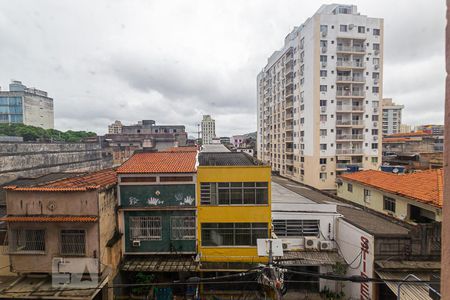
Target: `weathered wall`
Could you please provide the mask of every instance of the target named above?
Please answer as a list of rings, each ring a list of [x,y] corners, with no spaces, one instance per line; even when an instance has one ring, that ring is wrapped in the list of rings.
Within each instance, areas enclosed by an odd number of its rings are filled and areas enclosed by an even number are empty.
[[[0,143],[0,184],[13,180],[19,177],[33,177],[42,175],[53,172],[78,171],[93,171],[112,166],[112,158],[104,155],[99,144],[91,143]]]

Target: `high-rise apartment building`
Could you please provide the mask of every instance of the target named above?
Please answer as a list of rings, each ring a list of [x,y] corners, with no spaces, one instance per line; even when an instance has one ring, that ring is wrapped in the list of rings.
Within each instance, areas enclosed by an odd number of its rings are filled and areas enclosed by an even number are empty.
[[[357,166],[361,169],[377,169],[381,161],[381,132],[380,111],[382,95],[383,57],[383,19],[371,18],[358,13],[356,6],[332,4],[323,6],[310,18],[287,35],[282,49],[273,53],[268,60],[267,64],[257,77],[258,121],[258,158],[271,164],[273,171],[278,171],[281,175],[320,189],[334,189],[336,176]]]
[[[405,107],[402,105],[398,105],[393,102],[391,98],[386,98],[382,100],[382,119],[383,117],[382,126],[382,134],[395,134],[401,132],[402,110]]]
[[[28,88],[19,81],[12,81],[9,87],[9,91],[0,91],[0,124],[23,124],[50,129],[54,128],[54,120],[53,99],[48,97],[47,92],[33,88]]]
[[[212,139],[216,137],[215,130],[215,120],[210,117],[212,116],[208,115],[203,115],[203,118],[201,122],[201,126],[202,142],[204,144],[210,144],[212,143]]]

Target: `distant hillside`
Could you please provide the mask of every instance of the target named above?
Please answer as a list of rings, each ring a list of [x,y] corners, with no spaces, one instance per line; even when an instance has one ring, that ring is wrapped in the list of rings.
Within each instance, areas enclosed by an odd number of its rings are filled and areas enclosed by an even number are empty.
[[[253,132],[249,133],[245,134],[245,135],[247,138],[251,138],[256,139],[257,135],[257,132]]]

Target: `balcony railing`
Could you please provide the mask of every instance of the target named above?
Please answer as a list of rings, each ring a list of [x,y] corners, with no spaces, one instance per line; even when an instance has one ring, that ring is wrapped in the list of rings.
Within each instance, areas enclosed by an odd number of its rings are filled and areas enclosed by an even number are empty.
[[[365,48],[360,46],[352,46],[342,45],[338,45],[337,47],[337,51],[340,52],[354,52],[363,53],[365,52]]]
[[[364,110],[363,106],[359,105],[360,106],[343,105],[338,105],[336,106],[336,110],[337,112],[356,111],[362,111]]]
[[[365,66],[364,62],[350,61],[337,61],[336,64],[337,67],[341,67],[356,68],[364,68]]]
[[[288,153],[293,153],[293,148],[288,148],[290,147],[286,148],[285,152]]]
[[[288,131],[292,131],[293,129],[293,125],[286,125],[285,130]]]
[[[346,121],[348,120],[336,120],[336,125],[339,126],[350,126],[352,125],[352,121],[350,120]]]
[[[360,90],[351,91],[345,90],[337,90],[336,92],[336,96],[351,97],[351,96],[356,97],[364,97],[365,95],[364,91]]]
[[[286,103],[286,109],[289,109],[293,107],[293,101],[291,100],[287,100]]]
[[[293,159],[286,159],[285,161],[287,165],[293,165],[294,162]]]
[[[341,135],[336,135],[336,140],[361,140],[363,139],[363,135],[361,134],[339,134]]]
[[[357,166],[361,168],[363,167],[362,163],[337,163],[336,166],[337,169],[347,169],[347,166]]]
[[[354,149],[336,149],[336,153],[337,155],[348,154],[363,154],[363,150],[361,148],[358,148]]]
[[[285,118],[286,120],[290,120],[294,118],[294,117],[293,113],[287,113]]]
[[[286,86],[288,86],[292,84],[293,84],[293,77],[287,77],[285,82]]]
[[[336,81],[353,82],[365,82],[365,77],[363,76],[344,76],[338,75],[336,79]]]

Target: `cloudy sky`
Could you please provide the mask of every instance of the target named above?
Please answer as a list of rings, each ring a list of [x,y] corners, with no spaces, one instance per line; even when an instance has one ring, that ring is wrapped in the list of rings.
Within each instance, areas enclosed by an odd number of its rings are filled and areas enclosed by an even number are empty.
[[[202,114],[211,114],[216,120],[217,134],[222,136],[256,131],[256,76],[265,64],[268,56],[282,45],[284,37],[293,27],[302,23],[318,9],[322,1],[292,0],[283,1],[247,0],[224,1],[214,0],[195,1],[147,0],[140,1],[124,0],[87,1],[3,0],[0,4],[0,84],[4,90],[11,79],[22,80],[24,84],[46,90],[54,99],[56,129],[93,130],[100,134],[105,133],[108,124],[117,119],[129,124],[142,119],[154,119],[161,124],[184,124],[193,136]],[[340,3],[355,3],[362,14],[385,18],[385,54],[384,97],[392,97],[397,102],[405,105],[404,122],[410,124],[443,123],[444,91],[444,46],[445,0],[406,0],[344,1]]]

